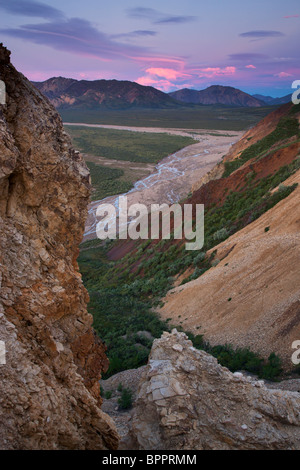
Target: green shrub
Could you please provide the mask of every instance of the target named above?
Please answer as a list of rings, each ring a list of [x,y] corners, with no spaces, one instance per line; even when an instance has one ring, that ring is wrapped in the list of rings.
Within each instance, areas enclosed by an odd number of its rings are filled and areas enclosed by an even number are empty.
[[[211,346],[209,343],[204,341],[202,335],[194,336],[191,332],[186,332],[189,338],[197,349],[204,350],[216,358],[221,365],[228,368],[231,372],[235,372],[241,370],[247,371],[251,373],[256,374],[259,378],[272,381],[277,381],[282,372],[281,361],[280,357],[273,353],[271,353],[267,361],[263,360],[259,355],[253,352],[248,348],[240,348],[234,349],[232,345],[228,344],[224,345]]]
[[[216,241],[222,241],[226,239],[229,235],[229,231],[225,228],[222,228],[213,234],[213,239]]]
[[[194,347],[200,350],[205,350],[207,347],[207,343],[204,341],[203,336],[204,335],[196,335],[196,337],[193,333],[189,332],[185,332],[188,337],[192,342]]]
[[[220,262],[220,260],[218,259],[216,259],[211,262],[211,266],[213,267],[217,266]]]
[[[194,258],[193,262],[194,266],[196,266],[203,261],[204,261],[205,257],[206,257],[206,253],[205,252],[201,252]]]
[[[216,346],[209,348],[209,352],[218,359],[218,361],[221,365],[226,367],[233,372],[240,370],[245,370],[254,373],[259,374],[261,370],[261,365],[263,360],[254,353],[247,348],[239,348],[235,349],[230,345],[225,345],[223,346]]]
[[[279,356],[278,357],[275,353],[271,353],[268,359],[268,363],[263,366],[261,371],[260,373],[260,377],[266,380],[274,381],[282,372],[282,362]]]
[[[116,168],[112,168],[101,165],[96,164],[92,162],[86,162],[90,172],[93,191],[91,195],[91,200],[99,200],[111,195],[125,193],[130,190],[134,186],[131,182],[120,179],[124,176],[124,171],[120,169]]]
[[[284,191],[287,189],[287,185],[286,187],[283,183],[280,183],[278,187],[278,191]]]
[[[132,407],[132,403],[133,399],[132,396],[132,392],[131,390],[127,388],[123,388],[122,391],[122,393],[120,399],[118,400],[119,408],[119,409],[124,410],[130,409]]]

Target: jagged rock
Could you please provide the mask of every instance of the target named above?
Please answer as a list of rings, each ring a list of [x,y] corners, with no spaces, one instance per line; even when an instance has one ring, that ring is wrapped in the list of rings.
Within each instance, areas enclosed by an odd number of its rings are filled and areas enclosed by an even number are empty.
[[[11,52],[5,47],[4,48],[3,43],[0,43],[0,64],[5,64],[5,65],[10,63],[10,56]]]
[[[279,390],[268,390],[262,381],[256,381],[239,373],[233,374],[227,369],[219,365],[216,359],[205,352],[195,349],[185,334],[173,330],[172,334],[164,333],[162,337],[154,342],[148,363],[139,386],[138,397],[134,407],[130,434],[122,443],[122,448],[130,448],[152,450],[222,450],[233,449],[300,449],[300,393]]]
[[[0,449],[115,449],[118,445],[118,436],[112,420],[100,410],[99,379],[108,366],[104,346],[91,329],[92,319],[87,310],[88,295],[83,286],[77,265],[78,247],[83,235],[90,189],[89,173],[80,155],[72,149],[70,140],[64,131],[60,117],[47,99],[10,64],[8,51],[0,45],[0,79],[6,83],[7,103],[0,108],[0,340],[6,343],[6,365],[0,365]]]

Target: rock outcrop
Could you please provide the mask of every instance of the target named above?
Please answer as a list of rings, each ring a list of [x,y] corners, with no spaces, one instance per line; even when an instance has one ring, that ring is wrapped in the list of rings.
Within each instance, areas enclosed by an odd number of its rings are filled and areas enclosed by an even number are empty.
[[[72,149],[70,141],[64,130],[60,117],[47,99],[11,65],[8,51],[0,44],[0,79],[6,84],[6,104],[0,106],[0,338],[6,344],[6,365],[0,365],[0,449],[115,449],[118,444],[118,436],[113,421],[100,410],[99,378],[107,366],[105,347],[91,329],[92,319],[87,310],[88,295],[82,283],[76,260],[84,229],[90,189],[89,173],[80,155]]]
[[[140,383],[138,396],[133,413],[130,436],[121,447],[151,450],[247,450],[255,449],[274,450],[300,449],[300,393],[278,390],[268,390],[263,383],[244,376],[240,373],[233,374],[218,364],[216,359],[204,352],[194,348],[184,333],[173,330],[172,334],[164,333],[162,337],[154,342],[148,363]]]

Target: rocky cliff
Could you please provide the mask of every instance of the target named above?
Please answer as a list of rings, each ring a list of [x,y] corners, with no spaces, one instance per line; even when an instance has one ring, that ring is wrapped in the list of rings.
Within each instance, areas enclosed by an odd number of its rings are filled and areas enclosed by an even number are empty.
[[[107,366],[105,347],[95,336],[91,327],[92,319],[86,308],[88,297],[82,283],[77,264],[78,247],[83,234],[90,188],[89,173],[79,154],[73,150],[55,109],[26,78],[17,72],[10,62],[10,53],[0,44],[0,78],[6,84],[6,104],[0,106],[0,337],[6,346],[6,365],[0,365],[0,449],[115,449],[118,444],[118,435],[110,418],[100,410],[99,378]]]
[[[204,352],[193,348],[185,334],[173,330],[172,334],[166,333],[158,340],[154,342],[148,364],[143,374],[132,418],[130,435],[124,441],[122,447],[151,450],[276,450],[300,449],[300,393],[278,390],[268,390],[261,381],[256,381],[239,373],[233,374],[218,364],[216,359]]]

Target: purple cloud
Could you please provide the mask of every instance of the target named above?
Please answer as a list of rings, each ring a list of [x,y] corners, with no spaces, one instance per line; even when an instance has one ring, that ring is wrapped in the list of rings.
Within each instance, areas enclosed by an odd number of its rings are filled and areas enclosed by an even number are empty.
[[[259,39],[273,37],[281,37],[286,35],[279,31],[255,30],[255,31],[251,31],[239,34],[240,37],[250,38],[254,38]]]
[[[266,59],[267,57],[266,55],[258,53],[237,53],[235,54],[231,54],[228,56],[231,60],[238,61],[242,61],[249,62],[249,61],[258,59],[258,60],[262,59]]]
[[[89,21],[77,18],[68,19],[39,24],[31,24],[23,25],[18,28],[8,28],[0,30],[1,33],[35,43],[45,45],[57,50],[69,52],[75,54],[94,57],[107,60],[117,57],[128,57],[141,54],[146,55],[148,49],[138,46],[124,44],[114,41],[107,35],[95,28]]]
[[[171,16],[167,17],[167,16],[163,18],[153,22],[155,23],[153,24],[168,24],[173,23],[177,24],[182,23],[186,23],[195,20],[196,17],[192,16]]]
[[[146,36],[144,37],[150,36],[154,36],[158,33],[156,31],[148,30],[138,30],[130,32],[126,33],[124,33],[116,34],[109,37],[114,38],[129,38],[141,37]]]
[[[137,30],[130,33],[129,34],[140,36],[153,36],[157,34],[157,32],[156,31],[148,30]]]
[[[191,16],[185,16],[171,15],[165,14],[159,11],[152,8],[137,7],[133,8],[126,9],[127,15],[133,18],[144,19],[150,20],[154,24],[169,24],[173,23],[176,24],[189,22],[194,20],[197,17]]]
[[[33,17],[37,17],[47,19],[54,19],[63,17],[64,15],[61,11],[55,8],[42,3],[31,0],[0,0],[0,8],[5,11],[12,14]]]
[[[126,10],[128,16],[136,18],[142,18],[151,19],[156,18],[159,13],[157,10],[150,8],[138,7],[134,7],[136,8],[130,8]]]

